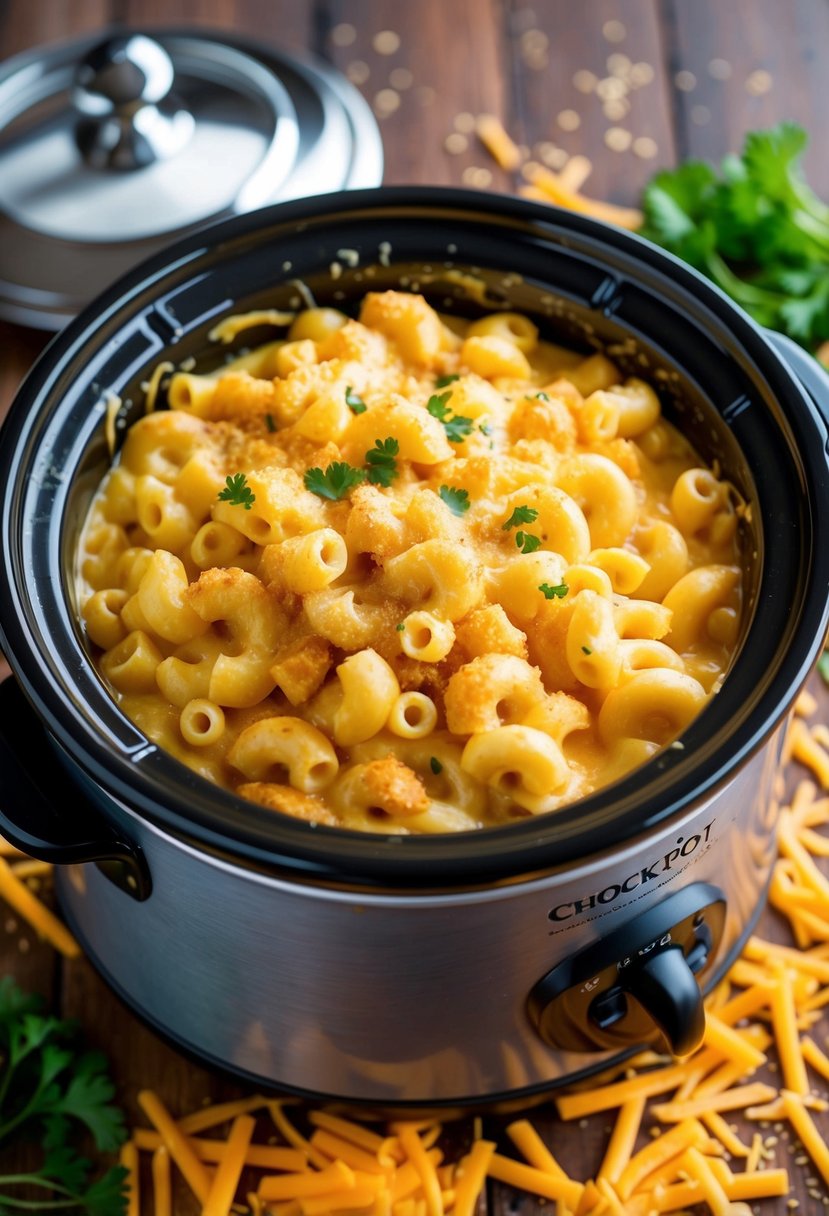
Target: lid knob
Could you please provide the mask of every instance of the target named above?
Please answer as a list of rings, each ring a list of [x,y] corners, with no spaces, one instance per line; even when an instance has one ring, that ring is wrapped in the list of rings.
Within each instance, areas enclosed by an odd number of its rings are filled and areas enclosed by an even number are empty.
[[[156,41],[140,33],[113,36],[95,46],[79,65],[75,77],[74,100],[79,117],[75,130],[76,142],[87,163],[92,167],[128,170],[147,166],[177,153],[191,136],[194,126],[193,116],[178,104],[171,93],[174,80],[174,69],[169,53]]]

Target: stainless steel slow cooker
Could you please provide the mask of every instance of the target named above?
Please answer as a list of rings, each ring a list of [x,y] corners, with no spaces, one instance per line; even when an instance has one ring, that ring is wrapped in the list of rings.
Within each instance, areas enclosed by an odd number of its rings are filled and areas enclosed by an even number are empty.
[[[262,1085],[390,1107],[520,1100],[598,1070],[651,1041],[687,1053],[705,1026],[701,1000],[739,950],[760,911],[773,860],[782,726],[823,642],[827,621],[829,546],[820,543],[819,522],[829,517],[828,382],[808,355],[763,333],[707,281],[647,242],[586,218],[510,198],[439,188],[392,188],[287,203],[202,230],[124,277],[52,342],[21,390],[0,436],[2,503],[0,641],[15,674],[0,687],[0,831],[32,855],[61,863],[57,888],[68,923],[111,985],[149,1023],[198,1056]],[[79,625],[73,573],[80,527],[93,491],[109,462],[104,422],[111,393],[119,397],[118,435],[143,412],[141,383],[160,358],[218,363],[208,330],[230,308],[294,307],[310,298],[346,308],[370,287],[419,289],[442,310],[474,315],[506,305],[533,316],[547,337],[608,352],[626,371],[645,376],[659,389],[665,409],[709,463],[716,460],[750,505],[743,522],[747,607],[739,651],[721,691],[676,744],[616,784],[551,815],[492,830],[426,838],[365,834],[310,825],[236,799],[198,777],[147,740],[122,714],[92,667]]]

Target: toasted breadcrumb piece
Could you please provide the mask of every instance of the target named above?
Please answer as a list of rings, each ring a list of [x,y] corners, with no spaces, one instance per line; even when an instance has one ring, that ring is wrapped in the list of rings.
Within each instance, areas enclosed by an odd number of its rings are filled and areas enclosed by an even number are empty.
[[[236,792],[246,799],[270,809],[308,822],[324,824],[330,826],[338,826],[339,821],[320,799],[281,784],[262,782],[241,783]]]
[[[472,611],[456,625],[456,641],[466,658],[470,659],[493,652],[515,655],[523,659],[527,659],[527,639],[525,633],[511,623],[501,604],[490,604]]]
[[[379,806],[391,816],[407,817],[425,812],[429,807],[430,801],[422,782],[412,770],[389,752],[386,757],[369,762],[364,766],[361,776],[361,781],[372,802]]]
[[[216,388],[209,407],[209,418],[216,420],[223,420],[254,415],[263,415],[273,410],[275,397],[274,385],[271,381],[256,379],[246,371],[226,372],[216,382]]]

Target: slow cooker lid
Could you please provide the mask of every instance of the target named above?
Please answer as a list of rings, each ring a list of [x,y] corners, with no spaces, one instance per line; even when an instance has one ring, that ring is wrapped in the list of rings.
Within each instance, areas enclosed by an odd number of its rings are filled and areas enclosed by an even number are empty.
[[[25,386],[13,410],[0,452],[0,476],[10,488],[3,510],[2,642],[20,679],[61,744],[101,786],[164,828],[203,847],[328,879],[432,886],[515,877],[556,866],[637,836],[712,792],[768,738],[808,674],[826,631],[829,553],[816,542],[817,519],[829,509],[825,426],[814,404],[757,327],[702,277],[644,241],[575,215],[509,199],[458,191],[385,189],[286,205],[214,227],[207,236],[190,238],[126,278],[56,340]],[[88,662],[66,593],[67,528],[80,526],[68,509],[86,453],[102,440],[103,386],[122,391],[179,340],[181,356],[206,347],[205,334],[220,307],[257,305],[305,276],[326,274],[333,254],[344,245],[356,251],[374,283],[391,266],[446,259],[452,266],[488,266],[515,282],[533,283],[550,305],[549,320],[575,310],[626,332],[716,403],[723,429],[737,442],[750,470],[764,473],[759,502],[762,542],[749,635],[721,691],[681,739],[627,779],[557,812],[503,828],[434,838],[383,836],[312,826],[278,816],[217,789],[153,746],[123,717]],[[63,519],[63,534],[49,523]]]
[[[279,200],[379,184],[384,166],[377,124],[361,94],[329,64],[203,29],[148,31],[114,30],[31,51],[0,65],[0,317],[41,328],[58,329],[119,275],[177,235],[224,216],[243,213]]]

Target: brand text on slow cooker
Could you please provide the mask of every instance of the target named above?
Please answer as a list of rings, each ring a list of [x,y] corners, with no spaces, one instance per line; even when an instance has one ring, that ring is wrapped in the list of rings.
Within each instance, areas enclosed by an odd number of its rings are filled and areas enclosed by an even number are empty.
[[[559,904],[548,913],[548,918],[555,922],[560,922],[582,914],[599,906],[606,906],[613,903],[621,896],[673,869],[678,861],[686,858],[695,852],[701,843],[707,844],[714,819],[701,832],[684,839],[680,836],[677,840],[677,846],[652,863],[643,867],[627,877],[622,883],[614,883],[598,891],[568,903]]]

